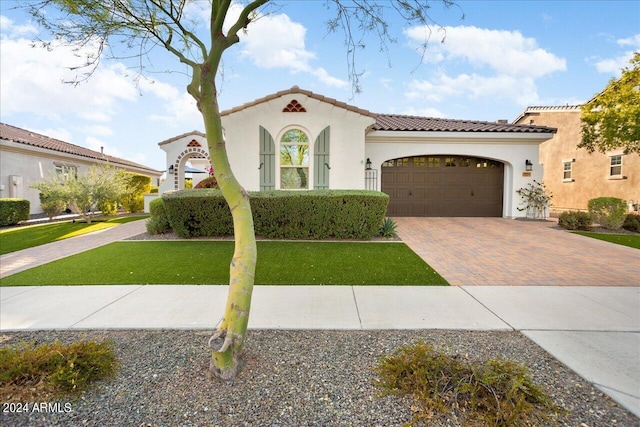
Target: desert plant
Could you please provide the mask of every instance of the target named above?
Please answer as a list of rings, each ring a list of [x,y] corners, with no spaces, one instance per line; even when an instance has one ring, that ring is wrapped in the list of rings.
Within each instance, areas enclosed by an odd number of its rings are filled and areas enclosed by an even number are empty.
[[[621,199],[613,197],[599,197],[588,201],[588,209],[594,220],[596,222],[605,228],[613,230],[619,230],[623,225],[627,211],[627,203]]]
[[[392,218],[386,217],[383,221],[382,225],[379,231],[379,236],[384,237],[392,238],[397,237],[397,233],[396,228],[397,228],[397,224]]]
[[[97,342],[92,340],[75,342],[70,344],[63,344],[58,341],[51,343],[36,345],[32,343],[23,343],[13,346],[6,345],[0,349],[0,395],[3,401],[13,401],[41,398],[50,394],[56,395],[82,392],[93,381],[111,376],[116,371],[116,359],[113,349],[113,344],[109,341]]]
[[[639,232],[640,234],[640,214],[637,214],[631,213],[626,215],[622,228],[623,228],[630,231]]]
[[[552,195],[547,193],[546,189],[544,184],[535,180],[525,187],[518,190],[516,192],[522,199],[521,204],[524,204],[524,207],[518,207],[517,210],[526,212],[526,217],[532,219],[546,219],[549,207],[551,206]]]
[[[501,359],[490,359],[484,363],[472,363],[461,356],[451,357],[444,353],[435,351],[433,347],[422,341],[402,348],[393,355],[383,358],[374,369],[377,374],[376,385],[383,389],[383,394],[409,395],[420,405],[414,410],[415,414],[414,422],[422,419],[426,421],[439,414],[455,413],[465,424],[493,426],[546,425],[555,424],[559,415],[565,412],[555,405],[539,386],[534,383],[527,368],[523,365]]]
[[[10,198],[0,199],[0,226],[15,225],[22,221],[27,221],[30,217],[30,202],[24,199]]]
[[[588,212],[578,211],[566,211],[561,213],[558,219],[559,226],[569,230],[581,230],[588,231],[592,229],[593,220],[591,216]]]

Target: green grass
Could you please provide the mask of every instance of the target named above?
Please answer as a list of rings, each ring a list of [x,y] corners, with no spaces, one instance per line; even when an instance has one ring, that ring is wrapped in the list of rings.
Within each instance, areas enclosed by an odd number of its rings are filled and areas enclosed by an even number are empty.
[[[0,280],[0,286],[130,284],[228,284],[229,264],[232,256],[234,243],[230,241],[133,241],[114,243],[12,275]],[[343,242],[305,242],[259,241],[258,246],[258,260],[255,283],[259,285],[448,285],[444,279],[403,243]]]
[[[614,234],[601,233],[585,232],[574,232],[577,234],[617,244],[628,246],[633,248],[640,249],[640,235]]]
[[[44,224],[11,228],[0,231],[0,254],[4,254],[33,247],[111,227],[128,222],[148,218],[148,216],[128,216],[124,217],[93,220],[91,224],[87,224],[84,220],[73,222],[69,221],[50,224]]]

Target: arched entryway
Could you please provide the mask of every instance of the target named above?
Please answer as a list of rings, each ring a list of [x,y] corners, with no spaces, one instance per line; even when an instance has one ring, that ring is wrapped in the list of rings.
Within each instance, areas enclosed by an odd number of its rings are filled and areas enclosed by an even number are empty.
[[[185,169],[187,161],[190,160],[194,163],[194,166],[198,166],[202,169],[201,163],[205,166],[205,170],[211,163],[209,153],[198,144],[198,146],[193,146],[189,147],[177,156],[172,166],[174,185],[174,190],[184,189],[185,187],[184,180],[185,182]]]
[[[382,164],[381,183],[381,190],[391,196],[387,216],[487,217],[502,217],[503,210],[504,164],[498,161],[475,157],[455,155],[426,155],[422,156],[406,157],[389,160]]]

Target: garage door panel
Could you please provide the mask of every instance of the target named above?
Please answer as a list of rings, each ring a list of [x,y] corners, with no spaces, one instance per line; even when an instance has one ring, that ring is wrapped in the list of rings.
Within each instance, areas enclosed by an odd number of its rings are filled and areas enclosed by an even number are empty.
[[[421,157],[398,159],[386,163],[394,166],[382,168],[382,190],[391,196],[388,211],[388,216],[501,216],[504,173],[504,165],[494,161],[458,156],[425,156]]]

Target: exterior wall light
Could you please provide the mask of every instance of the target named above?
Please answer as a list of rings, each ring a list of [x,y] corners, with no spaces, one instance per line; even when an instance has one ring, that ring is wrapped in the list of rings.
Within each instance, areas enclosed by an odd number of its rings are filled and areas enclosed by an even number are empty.
[[[371,158],[367,158],[365,166],[366,166],[366,170],[371,170],[372,168],[372,163],[370,159]]]
[[[532,167],[533,165],[531,161],[527,159],[525,162],[525,170],[528,172],[532,171]]]
[[[174,166],[172,165],[171,164],[168,170],[168,173],[172,175],[174,174]]]

